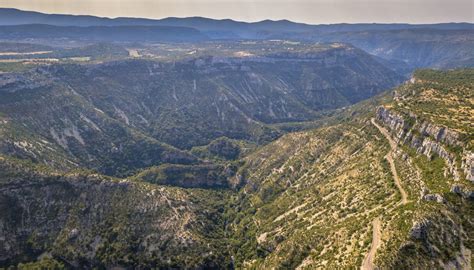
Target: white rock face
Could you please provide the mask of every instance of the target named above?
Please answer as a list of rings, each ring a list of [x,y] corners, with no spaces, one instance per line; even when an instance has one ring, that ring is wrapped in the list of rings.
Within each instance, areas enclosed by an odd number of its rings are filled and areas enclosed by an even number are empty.
[[[423,196],[423,199],[427,201],[435,201],[439,203],[444,203],[445,201],[445,199],[439,194],[428,194]]]
[[[417,148],[417,152],[423,154],[429,158],[432,158],[435,154],[444,159],[447,165],[447,172],[453,176],[455,180],[459,180],[459,174],[456,167],[456,161],[454,155],[450,153],[440,144],[428,138],[423,141],[423,142],[421,146]]]
[[[81,119],[87,123],[94,129],[100,132],[102,132],[102,130],[98,127],[99,126],[92,121],[92,120],[81,114],[80,117]]]
[[[83,145],[85,145],[85,141],[84,140],[81,136],[79,130],[76,125],[71,125],[73,126],[64,129],[63,134],[67,137],[71,137],[75,139],[80,143]]]
[[[52,126],[50,129],[50,133],[55,142],[65,149],[68,149],[68,137],[73,138],[78,141],[81,145],[85,145],[86,144],[80,133],[79,128],[75,125],[70,122],[71,121],[65,121],[70,125],[61,131],[56,131]]]
[[[466,151],[463,156],[462,163],[462,167],[466,176],[466,179],[474,183],[474,153],[470,152],[471,151]]]
[[[415,149],[419,153],[431,158],[436,155],[442,158],[446,163],[447,167],[445,175],[451,175],[457,182],[460,178],[460,173],[456,164],[456,158],[454,154],[447,151],[444,145],[458,146],[462,143],[458,140],[459,134],[447,128],[434,125],[430,123],[424,122],[419,123],[418,120],[410,127],[402,116],[390,110],[380,106],[377,110],[377,119],[382,122],[389,128],[394,136],[396,141],[402,142]],[[471,156],[466,158],[466,164],[471,164],[465,166],[464,171],[471,171],[470,178],[472,176],[474,157]],[[421,135],[416,135],[413,133],[420,133]],[[417,118],[414,114],[411,116]]]
[[[115,111],[120,118],[128,125],[130,125],[130,122],[128,117],[125,113],[125,112],[115,106],[114,107]]]

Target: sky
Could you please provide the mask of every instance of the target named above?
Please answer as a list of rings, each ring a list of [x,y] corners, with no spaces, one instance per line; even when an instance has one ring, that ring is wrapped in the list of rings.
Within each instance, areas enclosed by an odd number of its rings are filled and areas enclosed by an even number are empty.
[[[135,17],[154,18],[199,16],[220,19],[228,18],[241,21],[258,21],[268,19],[277,20],[282,19],[313,24],[340,23],[369,23],[373,22],[386,23],[398,22],[415,23],[464,22],[474,22],[474,0],[0,0],[0,7],[8,7],[50,13],[85,15],[92,15],[106,17]]]

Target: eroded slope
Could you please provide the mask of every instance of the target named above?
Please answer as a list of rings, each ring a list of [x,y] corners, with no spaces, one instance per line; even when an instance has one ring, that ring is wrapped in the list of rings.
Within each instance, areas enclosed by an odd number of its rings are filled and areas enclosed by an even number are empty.
[[[0,266],[16,265],[20,262],[39,260],[43,264],[42,259],[52,258],[70,268],[117,267],[129,267],[188,268],[207,267],[228,268],[231,263],[224,236],[222,213],[228,192],[205,190],[190,190],[168,187],[164,187],[126,180],[113,179],[86,172],[79,172],[63,175],[34,168],[8,159],[0,158]]]
[[[186,268],[207,267],[249,269],[338,269],[342,268],[421,269],[433,268],[472,269],[473,231],[473,199],[472,116],[473,70],[417,72],[413,79],[392,92],[345,109],[325,120],[320,129],[291,133],[247,155],[236,165],[242,165],[229,181],[244,184],[236,191],[187,189],[147,184],[136,178],[121,180],[108,178],[87,172],[63,174],[46,168],[31,167],[21,160],[2,159],[0,199],[2,235],[7,256],[1,258],[3,266],[33,260],[42,253],[68,265],[135,267],[141,265]],[[145,170],[159,183],[167,179],[166,172],[182,169],[179,164]],[[226,154],[237,155],[228,141],[220,143]],[[211,145],[206,149],[194,149],[195,153],[204,156],[213,152]],[[1,122],[7,125],[11,118],[2,115]],[[205,173],[200,171],[195,177],[206,178]],[[190,177],[183,171],[178,180]]]
[[[289,134],[246,158],[247,164],[239,174],[247,180],[247,184],[229,211],[236,216],[234,227],[238,248],[236,252],[241,267],[318,269],[353,268],[412,269],[441,268],[470,269],[471,263],[473,211],[472,158],[472,113],[466,112],[466,108],[472,108],[472,69],[446,72],[428,71],[417,72],[413,80],[397,89],[394,98],[380,97],[381,107],[368,102],[349,109],[345,112],[346,118],[339,116],[338,124],[308,132]],[[443,122],[443,111],[449,111],[450,122]],[[419,98],[429,94],[438,97],[433,99]]]

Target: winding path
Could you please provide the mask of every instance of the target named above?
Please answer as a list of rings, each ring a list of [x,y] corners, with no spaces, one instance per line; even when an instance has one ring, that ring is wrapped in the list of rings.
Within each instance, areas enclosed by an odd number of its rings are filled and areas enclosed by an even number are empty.
[[[385,157],[389,163],[390,164],[390,168],[394,178],[395,183],[400,192],[402,197],[401,204],[405,204],[408,203],[408,197],[406,192],[403,188],[394,163],[392,155],[395,150],[396,152],[397,144],[391,137],[387,130],[379,125],[375,122],[374,118],[372,118],[371,121],[374,126],[384,135],[389,142],[390,146],[391,146],[391,150]]]
[[[404,204],[408,203],[408,197],[406,192],[403,188],[395,166],[395,164],[392,155],[395,150],[396,152],[397,144],[391,137],[387,130],[376,123],[374,118],[372,118],[371,122],[384,136],[389,142],[391,149],[387,154],[385,158],[389,163],[392,174],[396,185],[400,192],[402,198],[401,199],[400,204]],[[378,217],[373,220],[372,224],[373,228],[373,233],[371,246],[369,251],[366,255],[362,264],[361,269],[364,270],[370,270],[377,269],[373,262],[376,252],[381,242],[381,224],[380,217]]]
[[[375,256],[377,250],[380,244],[381,240],[381,222],[379,217],[378,217],[373,220],[372,224],[373,228],[373,233],[371,246],[369,251],[365,257],[361,267],[362,270],[368,270],[375,269],[375,265],[373,264],[373,260]]]

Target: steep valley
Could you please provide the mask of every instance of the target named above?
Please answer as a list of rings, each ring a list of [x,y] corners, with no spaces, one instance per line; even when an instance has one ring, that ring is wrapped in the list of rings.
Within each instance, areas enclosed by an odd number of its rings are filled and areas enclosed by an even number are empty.
[[[204,162],[188,151],[193,147],[206,145],[222,137],[243,141],[247,144],[263,144],[272,141],[285,132],[272,124],[313,120],[331,111],[367,98],[395,85],[402,80],[401,76],[382,65],[369,55],[351,46],[341,46],[336,44],[311,47],[303,50],[250,58],[220,57],[203,57],[173,62],[137,60],[116,61],[93,65],[82,65],[70,64],[46,66],[23,72],[0,74],[0,111],[5,119],[0,129],[3,139],[0,143],[0,151],[9,155],[49,165],[57,169],[66,169],[86,167],[108,175],[121,176],[130,175],[140,169],[164,163],[181,164],[200,164]]]
[[[463,124],[473,122],[472,113],[465,114],[464,110],[472,107],[473,74],[471,69],[449,72],[421,71],[416,73],[412,83],[406,84],[395,90],[395,101],[388,94],[370,102],[365,102],[347,110],[345,117],[328,126],[310,131],[289,134],[245,158],[246,164],[240,173],[246,177],[246,184],[231,211],[236,214],[235,229],[238,239],[245,239],[237,252],[243,268],[280,268],[317,269],[354,268],[373,269],[365,266],[375,265],[382,269],[415,269],[438,268],[467,269],[471,268],[473,191],[472,130],[455,128],[455,122],[443,122],[442,127],[436,119],[425,120],[425,111],[418,111],[419,95],[431,92],[440,99],[423,99],[435,116],[442,117],[442,111],[449,107],[457,109],[449,112],[451,118],[464,117]],[[411,118],[387,113],[384,108],[395,106],[409,112]],[[370,249],[371,241],[375,241],[371,253],[368,264],[364,259]],[[457,95],[458,99],[446,99],[445,95]],[[450,149],[450,142],[458,147]],[[370,240],[374,235],[381,239]]]
[[[372,54],[392,62],[393,67],[399,70],[431,67],[432,68],[442,68],[473,67],[474,61],[472,53],[470,53],[472,45],[474,41],[474,33],[473,29],[462,31],[453,31],[429,28],[417,29],[357,31],[354,32],[330,33],[321,37],[316,37],[316,39],[328,42],[332,41],[347,42]]]
[[[352,46],[340,43],[291,46],[278,40],[276,51],[250,55],[246,53],[218,56],[201,55],[177,59],[133,59],[82,64],[60,63],[0,74],[0,267],[60,269],[64,268],[137,269],[471,269],[474,232],[474,156],[473,151],[474,95],[474,69],[459,69],[447,71],[417,70],[408,81],[376,58]],[[264,46],[257,42],[248,47]]]

